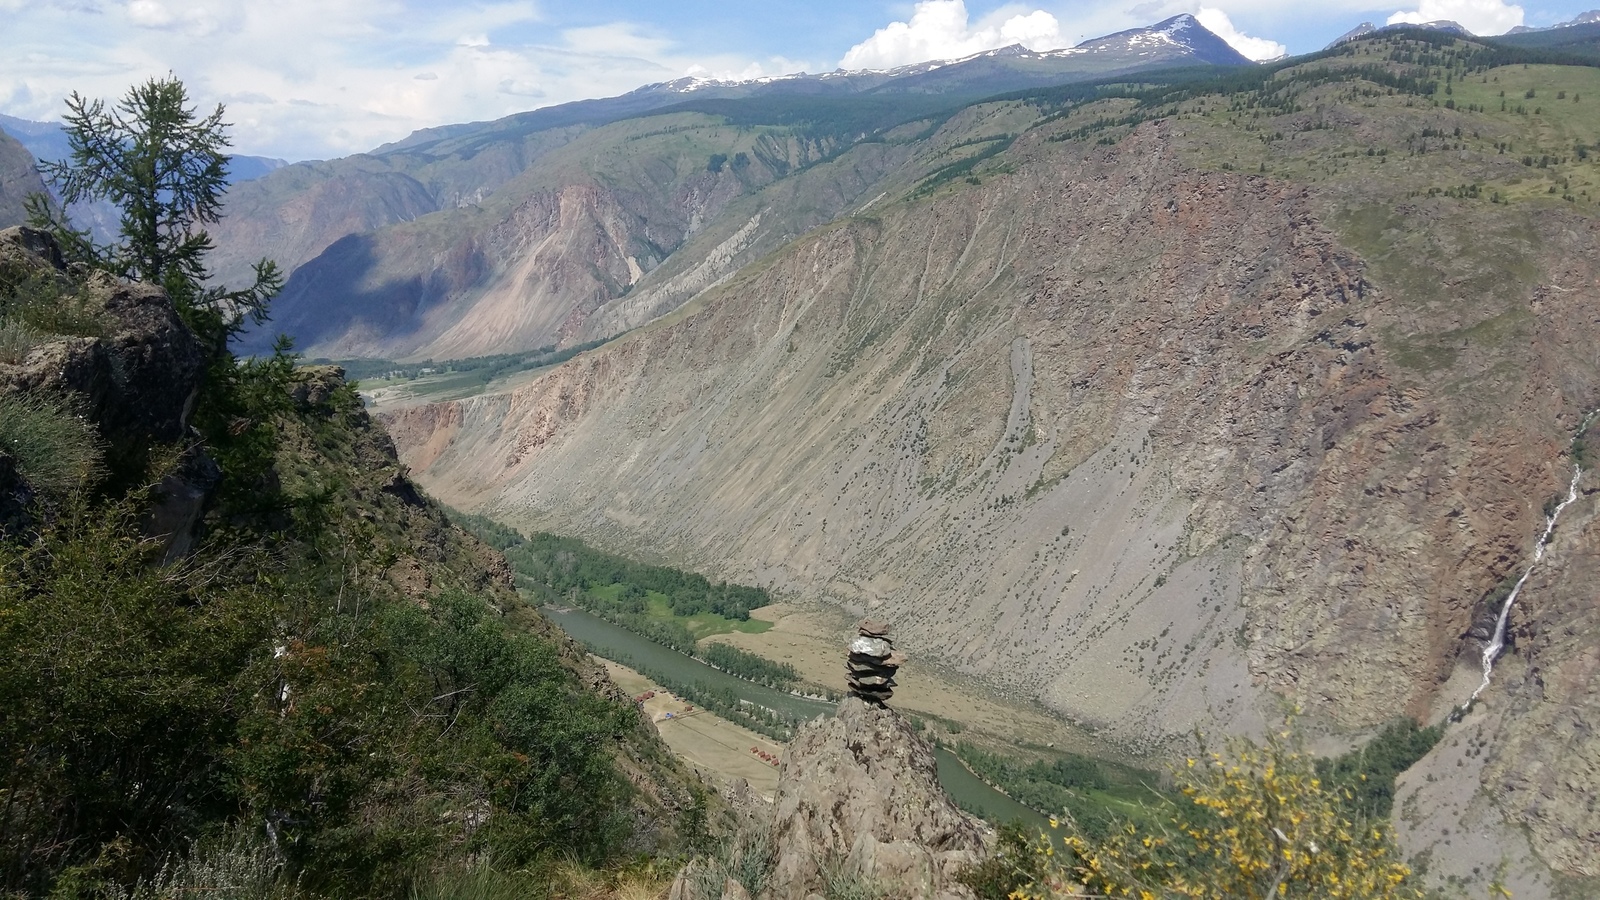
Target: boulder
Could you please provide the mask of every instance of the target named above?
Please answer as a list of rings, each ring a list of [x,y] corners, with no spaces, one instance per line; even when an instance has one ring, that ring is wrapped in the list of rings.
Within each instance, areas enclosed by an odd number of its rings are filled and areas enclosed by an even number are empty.
[[[107,443],[144,446],[153,442],[174,443],[186,439],[189,419],[199,392],[206,362],[200,342],[179,318],[171,300],[157,287],[95,275],[83,286],[92,307],[101,311],[102,336],[65,336],[40,342],[15,364],[0,364],[0,392],[40,392],[70,397],[85,417],[94,422]],[[25,227],[0,230],[0,262],[12,274],[27,269],[37,272],[61,271],[61,254],[48,234]]]
[[[162,478],[154,490],[145,528],[146,534],[163,544],[163,564],[170,564],[188,555],[196,543],[202,520],[211,497],[223,477],[220,467],[198,445],[186,449],[175,467]]]
[[[960,810],[938,784],[934,751],[896,711],[854,697],[843,700],[834,719],[819,718],[800,730],[786,752],[776,794],[771,835],[775,864],[763,897],[772,900],[802,900],[812,893],[825,893],[828,880],[841,877],[875,886],[893,896],[949,900],[974,896],[954,879],[960,870],[987,857],[985,830],[978,821]]]
[[[179,455],[155,486],[146,526],[148,534],[162,542],[165,560],[171,561],[188,553],[211,494],[220,480],[220,471],[198,446],[189,424],[207,367],[202,343],[180,318],[171,300],[159,288],[93,273],[74,291],[90,314],[91,334],[43,335],[16,362],[0,362],[0,394],[24,394],[63,400],[68,410],[92,424],[102,441],[111,480],[127,487],[148,474],[154,447],[175,447]],[[18,227],[0,230],[0,286],[56,277],[71,290],[60,250],[47,232]],[[26,526],[31,491],[13,467],[0,473],[0,531],[17,532]]]

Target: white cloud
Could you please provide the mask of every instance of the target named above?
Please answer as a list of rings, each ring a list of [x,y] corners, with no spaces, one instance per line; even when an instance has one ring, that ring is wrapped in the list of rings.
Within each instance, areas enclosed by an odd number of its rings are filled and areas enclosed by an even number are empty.
[[[127,15],[134,24],[145,27],[163,27],[173,23],[173,15],[164,5],[154,0],[133,0],[128,6]]]
[[[1257,61],[1276,59],[1287,53],[1287,48],[1284,44],[1268,39],[1247,36],[1237,29],[1223,10],[1207,7],[1202,7],[1193,15],[1203,26],[1225,41],[1244,57]]]
[[[887,68],[930,60],[958,58],[1013,44],[1021,44],[1033,50],[1059,49],[1072,43],[1063,36],[1058,19],[1042,10],[1010,15],[1003,10],[976,23],[971,22],[963,0],[920,0],[908,22],[897,21],[877,30],[872,36],[850,48],[839,64],[846,69]]]
[[[935,59],[952,59],[1018,43],[1034,50],[1057,49],[1079,43],[1055,16],[1041,8],[1022,13],[1016,6],[1004,7],[974,24],[962,0],[923,0],[917,3],[909,20],[890,23],[850,49],[839,64],[844,68],[887,68]],[[1249,59],[1262,60],[1283,56],[1288,48],[1274,40],[1248,36],[1238,29],[1223,10],[1212,7],[1195,7],[1192,0],[1152,0],[1115,15],[1106,10],[1086,11],[1088,15],[1070,23],[1078,38],[1092,37],[1126,28],[1139,27],[1184,12],[1193,12],[1199,21]]]
[[[1455,21],[1477,35],[1501,34],[1524,22],[1524,9],[1520,6],[1506,3],[1502,0],[1422,0],[1416,10],[1396,12],[1387,19],[1388,24],[1412,23],[1417,24],[1443,20]]]

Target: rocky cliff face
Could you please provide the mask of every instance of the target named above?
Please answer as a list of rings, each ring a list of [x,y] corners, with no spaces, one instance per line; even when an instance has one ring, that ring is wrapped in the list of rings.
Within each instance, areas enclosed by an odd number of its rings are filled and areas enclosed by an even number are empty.
[[[27,149],[4,131],[0,131],[0,228],[23,224],[27,218],[23,203],[30,193],[46,193],[46,188],[36,168],[33,156]]]
[[[670,900],[776,900],[804,900],[824,896],[916,897],[931,900],[969,900],[975,895],[958,880],[964,870],[989,856],[988,831],[978,820],[960,810],[939,785],[933,751],[904,718],[891,709],[850,698],[842,702],[835,717],[820,717],[802,728],[785,751],[775,802],[747,825],[744,846],[730,859],[693,861],[680,872],[671,889]]]
[[[96,275],[76,289],[67,281],[59,248],[49,235],[25,226],[0,230],[0,292],[28,282],[59,284],[66,293],[56,301],[81,309],[79,335],[52,335],[25,325],[13,310],[5,355],[0,356],[0,396],[30,402],[47,397],[93,429],[81,439],[96,446],[82,452],[103,462],[112,483],[123,488],[146,476],[153,445],[181,448],[192,443],[188,425],[201,387],[205,363],[199,342],[181,321],[167,296],[158,289]],[[188,551],[217,474],[215,466],[191,445],[155,489],[147,531],[173,560]],[[0,475],[0,530],[11,532],[28,521],[34,490],[13,464],[8,475]]]
[[[1512,133],[1480,121],[1481,136],[1427,167],[1348,151],[1349,142],[1402,147],[1423,120],[1447,132],[1458,112],[1414,113],[1402,100],[1336,105],[1337,89],[1299,98],[1324,112],[1284,114],[1282,127],[1307,126],[1298,142],[1243,138],[1223,108],[1124,128],[1098,143],[1072,132],[1097,113],[1040,119],[974,179],[921,199],[915,191],[814,232],[705,290],[680,310],[510,393],[405,411],[391,420],[406,461],[449,502],[894,619],[905,647],[1041,701],[1115,739],[1147,747],[1196,726],[1250,731],[1287,703],[1313,727],[1356,733],[1401,712],[1435,718],[1471,693],[1497,586],[1529,557],[1547,499],[1566,487],[1572,431],[1600,398],[1600,322],[1592,315],[1600,226],[1588,206],[1534,201],[1505,206],[1416,190],[1441,178],[1513,185],[1524,169],[1493,147]],[[1570,786],[1586,783],[1594,749],[1582,615],[1555,583],[1516,615],[1526,658],[1506,667],[1486,702],[1506,709],[1483,780],[1501,814],[1527,823],[1542,858],[1572,872],[1587,871],[1600,847]],[[1570,725],[1570,747],[1559,752],[1541,736]],[[1580,504],[1557,544],[1588,526]],[[1575,541],[1560,571],[1584,572]]]
[[[367,233],[438,211],[476,205],[549,151],[562,146],[584,130],[579,125],[500,135],[498,140],[486,141],[482,133],[425,141],[407,148],[390,148],[336,160],[298,163],[269,172],[261,178],[232,185],[226,196],[226,214],[213,230],[217,249],[212,262],[219,281],[226,283],[248,282],[253,264],[265,255],[290,273],[344,237]]]
[[[875,220],[860,220],[809,239],[763,270],[745,274],[691,313],[584,359],[517,393],[410,413],[393,422],[411,459],[444,494],[537,519],[601,536],[630,520],[662,523],[655,548],[680,557],[738,559],[741,575],[906,621],[906,637],[974,672],[1002,677],[1001,659],[1027,659],[1010,688],[1039,684],[1051,704],[1089,722],[1140,731],[1245,715],[1267,680],[1295,686],[1270,646],[1298,644],[1282,615],[1261,615],[1254,664],[1241,641],[1243,581],[1271,568],[1246,552],[1289,517],[1285,505],[1315,483],[1321,467],[1302,463],[1295,489],[1253,490],[1265,478],[1284,479],[1308,429],[1325,427],[1331,438],[1380,425],[1376,415],[1336,417],[1331,408],[1383,402],[1382,387],[1349,373],[1382,370],[1370,343],[1360,264],[1314,223],[1305,191],[1269,181],[1183,172],[1155,128],[1118,151],[1093,154],[1070,169],[1042,161],[1003,186]],[[1275,403],[1277,379],[1304,385],[1305,399]],[[1391,634],[1396,662],[1417,647]],[[1109,677],[1147,687],[1111,692]],[[1373,393],[1351,400],[1350,381]]]
[[[671,254],[721,216],[739,198],[832,153],[832,141],[805,138],[791,129],[738,129],[713,116],[685,114],[627,121],[599,129],[545,154],[504,185],[491,181],[480,195],[434,212],[385,221],[334,223],[317,232],[322,237],[349,230],[297,269],[275,307],[275,321],[248,341],[265,347],[273,333],[290,332],[307,351],[322,355],[455,358],[514,352],[597,335],[587,320],[605,304],[627,295]],[[362,190],[341,180],[328,182],[318,190]],[[236,228],[255,227],[261,216],[245,216]],[[736,237],[733,244],[741,251],[750,240]],[[709,282],[690,278],[696,291]],[[681,302],[685,291],[667,292]],[[726,265],[709,277],[726,275]]]

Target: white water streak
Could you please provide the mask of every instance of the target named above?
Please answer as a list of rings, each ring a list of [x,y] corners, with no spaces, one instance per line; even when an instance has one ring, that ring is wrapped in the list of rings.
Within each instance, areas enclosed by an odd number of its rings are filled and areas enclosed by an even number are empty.
[[[1468,703],[1474,702],[1489,685],[1495,661],[1505,645],[1505,636],[1510,613],[1522,588],[1543,556],[1558,519],[1564,509],[1577,498],[1579,480],[1582,473],[1581,467],[1575,465],[1568,494],[1547,518],[1546,527],[1535,548],[1533,559],[1508,595],[1499,614],[1492,640],[1485,648],[1482,655],[1483,681],[1469,699]]]

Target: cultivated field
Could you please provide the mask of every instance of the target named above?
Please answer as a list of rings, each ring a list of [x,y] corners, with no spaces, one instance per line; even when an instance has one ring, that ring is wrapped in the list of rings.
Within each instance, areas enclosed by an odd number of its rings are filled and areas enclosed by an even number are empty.
[[[621,688],[635,698],[653,691],[655,696],[644,701],[644,709],[655,724],[663,739],[673,751],[691,763],[731,781],[743,777],[757,794],[772,800],[778,781],[777,762],[785,746],[686,703],[633,669],[602,659],[610,677]],[[767,754],[773,762],[764,761],[752,748]]]

